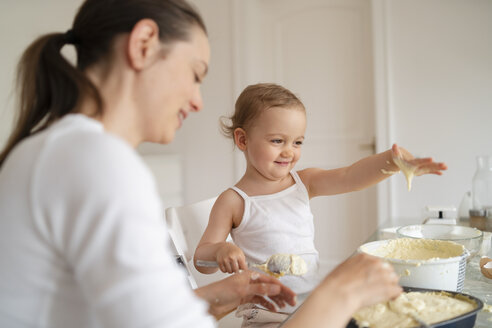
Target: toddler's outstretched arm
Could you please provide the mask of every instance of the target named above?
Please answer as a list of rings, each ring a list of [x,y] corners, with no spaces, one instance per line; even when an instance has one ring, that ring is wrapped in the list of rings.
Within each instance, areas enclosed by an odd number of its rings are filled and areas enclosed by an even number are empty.
[[[227,190],[218,197],[211,211],[208,225],[197,247],[194,257],[194,263],[197,270],[202,273],[209,274],[216,272],[216,268],[201,267],[196,265],[197,260],[217,261],[219,267],[222,272],[233,273],[248,269],[244,253],[241,249],[232,243],[227,242],[226,239],[233,227],[235,227],[238,218],[242,217],[243,199],[232,190]]]
[[[389,177],[391,174],[399,172],[402,164],[411,169],[415,176],[426,174],[434,174],[441,175],[443,170],[447,170],[447,166],[443,163],[434,162],[432,158],[414,158],[412,154],[405,149],[394,144],[392,148],[384,152],[364,158],[349,166],[341,168],[329,170],[325,170],[317,168],[311,168],[300,171],[299,174],[308,191],[311,198],[316,196],[331,195],[361,190],[373,185]]]

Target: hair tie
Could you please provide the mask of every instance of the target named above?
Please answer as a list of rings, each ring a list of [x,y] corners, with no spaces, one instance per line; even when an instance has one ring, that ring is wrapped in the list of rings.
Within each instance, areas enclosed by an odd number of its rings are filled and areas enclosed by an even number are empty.
[[[77,43],[77,39],[76,38],[73,30],[71,29],[67,30],[64,35],[64,40],[66,44],[75,44]]]

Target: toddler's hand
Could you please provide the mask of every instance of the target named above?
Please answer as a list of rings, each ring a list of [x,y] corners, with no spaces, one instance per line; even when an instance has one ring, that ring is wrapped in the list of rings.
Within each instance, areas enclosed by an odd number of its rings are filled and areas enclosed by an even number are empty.
[[[401,170],[403,165],[412,171],[415,176],[419,176],[425,174],[431,174],[442,175],[442,171],[447,169],[446,164],[442,163],[434,162],[432,158],[429,157],[425,158],[414,158],[414,156],[404,148],[398,147],[395,143],[392,147],[392,153],[393,161]]]
[[[216,261],[218,264],[221,271],[227,273],[232,273],[239,272],[239,270],[247,270],[248,268],[246,261],[245,256],[243,252],[240,248],[235,245],[231,243],[225,242],[218,250],[216,254]]]

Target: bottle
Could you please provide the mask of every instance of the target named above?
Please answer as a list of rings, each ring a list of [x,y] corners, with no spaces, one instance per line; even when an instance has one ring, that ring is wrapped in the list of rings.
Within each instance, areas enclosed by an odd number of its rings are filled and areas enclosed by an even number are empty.
[[[458,209],[458,218],[463,221],[469,219],[469,210],[472,209],[472,202],[471,191],[467,191],[463,196]]]
[[[472,205],[474,210],[483,210],[492,209],[492,155],[487,155],[483,156],[477,156],[477,169],[473,177],[472,182]]]
[[[471,209],[469,210],[470,222],[470,226],[474,228],[476,228],[483,231],[486,231],[487,227],[487,221],[486,210],[482,209]]]
[[[492,208],[488,208],[485,210],[486,218],[486,223],[485,231],[492,232]],[[491,239],[492,241],[492,237],[491,235]],[[492,248],[491,251],[492,253]]]

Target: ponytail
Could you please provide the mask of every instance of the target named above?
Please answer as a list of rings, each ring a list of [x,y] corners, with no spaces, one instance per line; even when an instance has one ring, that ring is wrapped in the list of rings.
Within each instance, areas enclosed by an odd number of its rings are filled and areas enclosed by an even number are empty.
[[[71,29],[66,33],[57,33],[45,35],[34,41],[24,53],[17,68],[17,84],[19,107],[13,131],[4,149],[0,154],[0,168],[14,147],[25,138],[47,128],[55,121],[67,114],[78,112],[82,97],[93,101],[96,106],[94,114],[101,115],[103,111],[103,101],[97,89],[84,73],[87,69],[108,57],[115,36],[124,33],[130,33],[137,22],[145,18],[153,19],[159,27],[159,38],[162,43],[171,43],[178,40],[188,40],[192,26],[199,26],[206,34],[206,29],[200,14],[185,0],[85,0],[79,9]],[[61,54],[61,48],[66,44],[74,44],[77,55],[77,67],[72,66]]]
[[[56,120],[67,114],[77,111],[77,106],[81,93],[90,95],[95,100],[97,113],[102,113],[102,100],[99,93],[93,83],[79,70],[70,64],[61,54],[61,48],[68,42],[72,41],[73,36],[68,33],[55,33],[46,35],[39,38],[30,45],[23,54],[17,68],[17,84],[19,108],[15,119],[13,131],[0,155],[0,168],[11,150],[21,141],[27,137],[45,129]]]

